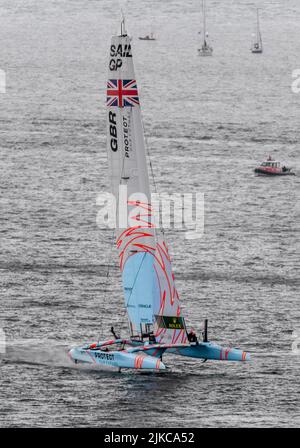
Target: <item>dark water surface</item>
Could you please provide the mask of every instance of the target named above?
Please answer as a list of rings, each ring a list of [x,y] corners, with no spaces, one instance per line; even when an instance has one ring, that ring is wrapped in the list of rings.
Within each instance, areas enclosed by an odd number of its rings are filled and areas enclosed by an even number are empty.
[[[245,0],[209,1],[207,16],[214,53],[213,58],[198,58],[197,52],[200,18],[199,1],[130,1],[128,5],[128,28],[133,37],[133,49],[146,133],[159,191],[168,193],[198,191],[205,192],[205,234],[201,240],[185,240],[183,232],[167,231],[179,291],[188,324],[199,330],[204,317],[210,318],[210,339],[226,346],[238,346],[252,353],[252,362],[245,364],[207,363],[171,357],[164,359],[172,369],[165,374],[118,373],[77,368],[70,364],[65,352],[71,345],[95,339],[102,333],[107,336],[111,323],[126,336],[126,319],[116,254],[110,259],[111,232],[97,228],[97,194],[108,189],[105,129],[105,92],[108,52],[111,34],[119,30],[119,2],[105,0],[2,0],[0,7],[1,69],[6,71],[7,85],[6,94],[0,94],[0,200],[1,204],[0,225],[0,325],[5,331],[8,344],[6,353],[0,356],[0,426],[206,426],[300,426],[299,357],[292,352],[293,332],[299,328],[299,214],[299,176],[282,178],[256,178],[253,173],[254,166],[269,153],[300,172],[298,153],[300,140],[299,114],[300,96],[291,91],[292,71],[300,67],[300,5],[298,0],[261,0],[261,24],[265,50],[263,55],[252,55],[249,50],[255,21],[255,2]],[[142,42],[136,38],[152,30],[158,35],[157,42]],[[112,265],[108,289],[105,281],[108,259]]]

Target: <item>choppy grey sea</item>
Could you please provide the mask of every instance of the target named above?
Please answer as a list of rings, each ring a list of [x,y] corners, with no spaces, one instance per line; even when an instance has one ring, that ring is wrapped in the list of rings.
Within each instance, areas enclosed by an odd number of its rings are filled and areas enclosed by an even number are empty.
[[[251,363],[202,362],[169,356],[164,359],[170,369],[166,374],[97,371],[73,366],[65,353],[71,346],[109,334],[110,324],[126,337],[127,324],[116,250],[110,255],[112,232],[97,227],[97,194],[109,190],[105,127],[105,92],[110,38],[119,28],[120,9],[118,0],[2,0],[0,7],[0,69],[6,73],[6,93],[0,93],[0,204],[0,325],[6,337],[6,352],[0,355],[0,427],[95,426],[108,427],[213,427],[297,427],[300,423],[299,355],[296,342],[300,337],[299,304],[299,219],[298,215],[300,167],[299,156],[300,134],[299,119],[300,95],[292,92],[293,71],[300,68],[300,5],[298,0],[222,0],[207,1],[207,24],[214,51],[212,58],[198,58],[199,30],[201,25],[200,2],[196,0],[131,0],[125,4],[128,30],[133,37],[132,45],[146,135],[159,192],[199,192],[205,193],[205,231],[202,239],[186,240],[184,232],[168,228],[166,235],[172,256],[177,285],[188,325],[199,331],[204,318],[209,318],[209,339],[225,346],[240,347],[252,354]],[[271,178],[255,177],[252,169],[269,154],[293,167],[299,176]],[[262,56],[250,53],[251,36],[255,29],[255,7],[261,6],[261,25],[264,47]],[[157,37],[155,42],[141,42],[137,38],[153,31]],[[109,281],[106,285],[107,264],[111,265]]]

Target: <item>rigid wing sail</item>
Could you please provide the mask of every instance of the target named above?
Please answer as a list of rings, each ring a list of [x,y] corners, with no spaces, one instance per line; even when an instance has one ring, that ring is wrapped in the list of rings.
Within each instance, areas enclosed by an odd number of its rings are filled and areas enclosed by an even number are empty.
[[[116,201],[116,241],[122,278],[125,303],[129,322],[129,338],[118,338],[111,340],[90,343],[72,350],[68,353],[75,362],[84,362],[120,368],[149,369],[164,370],[165,366],[162,361],[162,356],[166,353],[205,359],[244,361],[250,357],[246,353],[235,349],[225,349],[209,342],[205,336],[203,342],[199,342],[195,337],[191,338],[188,334],[177,291],[169,253],[166,243],[156,226],[156,216],[151,203],[149,180],[139,94],[134,69],[130,36],[126,34],[124,18],[121,25],[121,34],[112,38],[110,49],[107,86],[107,149],[112,193]]]
[[[151,204],[149,180],[138,90],[134,70],[130,38],[127,34],[113,37],[110,49],[110,57],[107,87],[107,147],[110,173],[111,177],[111,190],[116,199],[125,194],[125,206],[121,212],[117,203],[117,246],[119,253],[120,267],[122,274],[125,302],[129,318],[131,338],[154,332],[157,342],[166,343],[187,342],[186,331],[183,319],[167,246],[162,237],[156,229],[154,211]]]

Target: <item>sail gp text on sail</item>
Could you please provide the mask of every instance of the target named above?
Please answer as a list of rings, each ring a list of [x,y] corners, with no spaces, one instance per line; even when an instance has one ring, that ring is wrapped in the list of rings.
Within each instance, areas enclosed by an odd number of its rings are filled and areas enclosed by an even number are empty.
[[[117,46],[113,44],[112,44],[110,48],[110,56],[111,58],[109,62],[109,68],[111,71],[118,70],[121,66],[122,68],[123,61],[122,63],[122,58],[127,57],[132,57],[131,50],[131,46],[130,44],[126,44],[124,45],[120,44]]]

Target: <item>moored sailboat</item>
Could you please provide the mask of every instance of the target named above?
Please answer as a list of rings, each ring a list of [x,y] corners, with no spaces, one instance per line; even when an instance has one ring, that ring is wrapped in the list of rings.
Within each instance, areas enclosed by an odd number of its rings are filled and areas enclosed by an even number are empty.
[[[201,46],[198,50],[198,54],[201,56],[212,56],[213,50],[212,46],[209,44],[208,39],[209,36],[207,31],[206,30],[206,1],[202,0],[202,13],[203,21],[202,40],[202,44]]]
[[[262,37],[261,35],[259,17],[259,10],[257,7],[257,15],[256,32],[253,37],[254,37],[254,40],[252,44],[251,51],[253,53],[262,53],[263,51]]]
[[[116,241],[122,278],[125,302],[129,324],[129,333],[127,338],[118,338],[112,330],[114,338],[90,343],[71,349],[69,355],[73,361],[118,368],[165,370],[162,358],[165,353],[194,358],[233,361],[244,361],[249,359],[249,354],[238,349],[227,349],[208,341],[206,324],[202,342],[192,332],[188,332],[179,299],[171,264],[171,260],[165,240],[156,227],[155,222],[155,215],[150,198],[150,189],[140,105],[137,83],[135,78],[130,37],[126,34],[124,18],[121,27],[121,35],[112,36],[107,86],[107,148],[112,192],[115,198],[119,198],[120,188],[126,195],[126,208],[125,225],[121,210],[117,206],[117,236]]]

